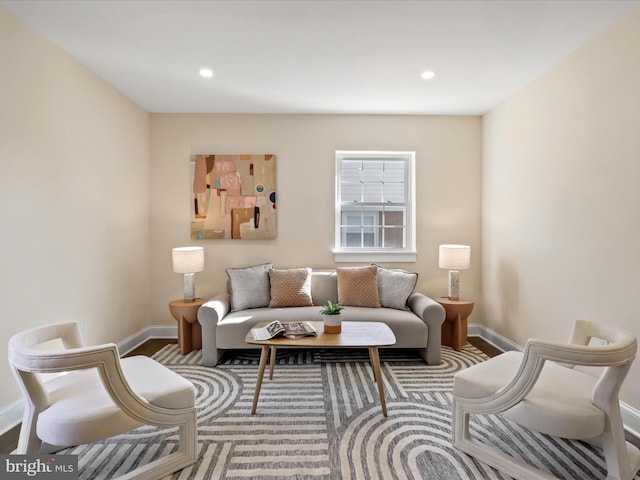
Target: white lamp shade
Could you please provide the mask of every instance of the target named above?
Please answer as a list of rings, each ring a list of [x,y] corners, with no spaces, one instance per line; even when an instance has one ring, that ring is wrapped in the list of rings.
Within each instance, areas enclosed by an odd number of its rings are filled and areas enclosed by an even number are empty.
[[[173,271],[176,273],[184,273],[182,274],[200,272],[204,270],[204,252],[203,247],[190,246],[188,247],[180,247],[172,249],[172,255]]]
[[[440,245],[439,250],[439,268],[451,270],[465,270],[470,268],[470,246],[464,245]]]

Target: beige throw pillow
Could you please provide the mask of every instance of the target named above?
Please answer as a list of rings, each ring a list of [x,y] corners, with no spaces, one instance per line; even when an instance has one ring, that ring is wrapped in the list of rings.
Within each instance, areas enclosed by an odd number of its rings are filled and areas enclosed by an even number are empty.
[[[380,308],[377,283],[377,265],[371,265],[364,267],[341,267],[337,268],[338,301],[341,305]]]
[[[313,305],[311,294],[311,268],[300,268],[298,269],[273,269],[269,270],[270,284],[271,286],[269,307],[284,307],[307,306]]]

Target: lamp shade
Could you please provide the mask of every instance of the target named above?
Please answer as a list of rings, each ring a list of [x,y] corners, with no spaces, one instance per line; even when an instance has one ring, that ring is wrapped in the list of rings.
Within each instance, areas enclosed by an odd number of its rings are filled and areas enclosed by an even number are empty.
[[[464,245],[453,245],[449,244],[447,245],[440,245],[439,250],[439,268],[451,270],[465,270],[470,268],[470,246]]]
[[[204,252],[203,247],[190,246],[188,247],[178,247],[172,249],[172,255],[173,271],[176,273],[184,273],[182,274],[199,272],[204,270]]]

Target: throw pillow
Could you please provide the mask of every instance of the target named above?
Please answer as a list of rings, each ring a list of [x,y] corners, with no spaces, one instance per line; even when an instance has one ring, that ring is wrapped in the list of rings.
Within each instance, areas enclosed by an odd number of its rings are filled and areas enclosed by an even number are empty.
[[[267,307],[270,301],[270,296],[269,271],[272,266],[271,262],[266,264],[245,268],[228,268],[225,270],[229,278],[231,290],[231,307],[232,311],[254,308]]]
[[[270,286],[270,300],[269,307],[279,307],[312,306],[311,287],[311,268],[285,269],[272,269],[269,270]]]
[[[337,269],[338,302],[342,305],[380,308],[377,283],[377,265],[371,265],[364,267],[338,267]]]
[[[377,276],[379,299],[382,307],[392,308],[402,310],[406,309],[406,303],[408,298],[413,292],[417,282],[418,274],[409,272],[399,269],[386,269],[378,266]]]

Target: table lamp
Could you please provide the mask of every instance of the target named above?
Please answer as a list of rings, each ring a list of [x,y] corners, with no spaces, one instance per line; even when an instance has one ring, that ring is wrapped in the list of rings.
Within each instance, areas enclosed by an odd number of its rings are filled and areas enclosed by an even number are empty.
[[[459,270],[465,270],[469,268],[470,264],[470,246],[464,245],[456,245],[448,244],[439,246],[439,268],[448,269],[448,298],[451,300],[459,300]]]
[[[188,302],[193,302],[195,298],[194,274],[204,270],[204,252],[203,247],[188,246],[190,247],[178,247],[172,249],[172,255],[173,271],[176,273],[184,273],[184,300]]]

